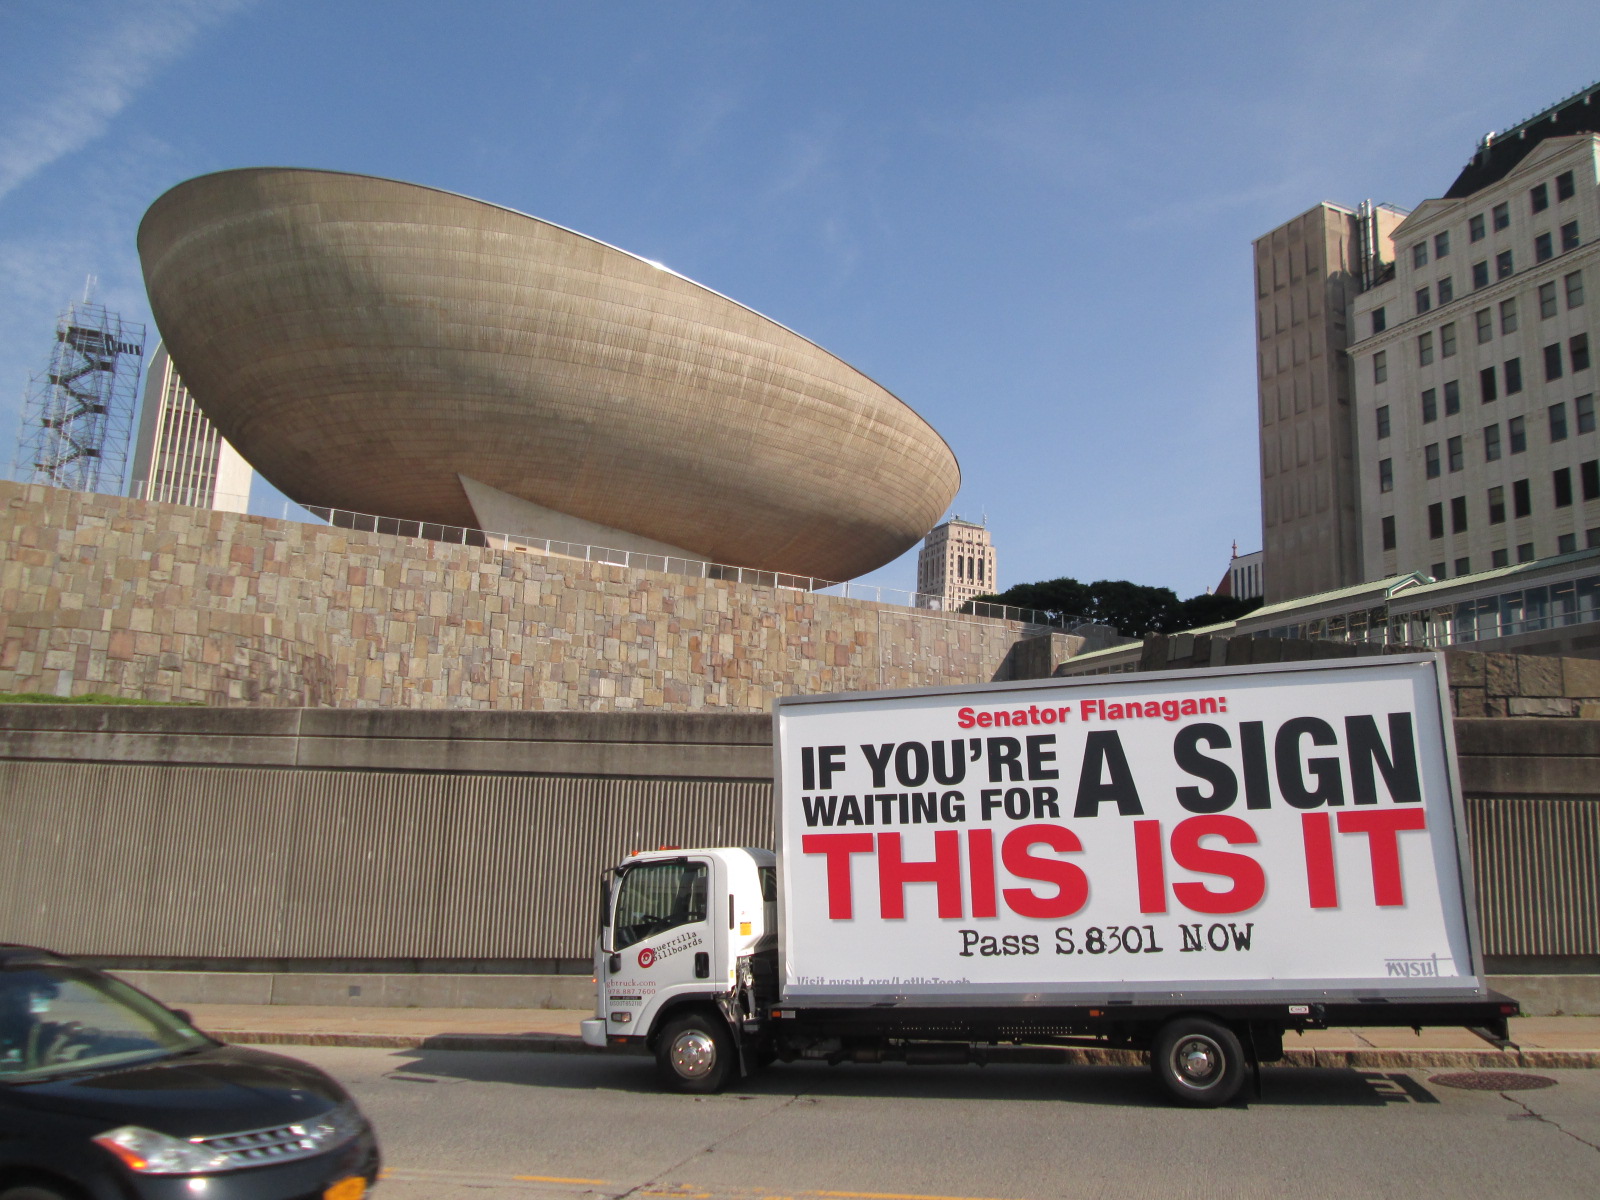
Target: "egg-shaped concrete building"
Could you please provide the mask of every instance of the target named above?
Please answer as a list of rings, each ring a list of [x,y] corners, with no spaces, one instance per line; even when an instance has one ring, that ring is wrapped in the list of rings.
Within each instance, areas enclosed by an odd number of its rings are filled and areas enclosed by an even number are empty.
[[[302,169],[244,169],[194,178],[161,195],[140,223],[138,246],[153,312],[178,371],[223,435],[272,483],[301,503],[393,517],[668,553],[834,580],[850,579],[898,556],[938,521],[959,487],[959,467],[942,438],[901,400],[850,366],[778,323],[656,264],[528,215],[435,189],[371,177]]]

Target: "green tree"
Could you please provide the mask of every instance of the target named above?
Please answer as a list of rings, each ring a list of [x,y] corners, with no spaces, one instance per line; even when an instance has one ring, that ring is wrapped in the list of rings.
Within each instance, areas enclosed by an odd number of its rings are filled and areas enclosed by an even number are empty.
[[[1038,611],[1071,622],[1090,622],[1112,626],[1125,636],[1140,637],[1150,634],[1176,632],[1233,619],[1259,606],[1260,600],[1245,601],[1203,593],[1182,602],[1171,589],[1136,584],[1123,580],[1101,580],[1087,585],[1068,576],[1052,580],[1014,585],[1002,593],[977,597],[963,607],[963,611],[973,612],[973,606],[985,602]]]

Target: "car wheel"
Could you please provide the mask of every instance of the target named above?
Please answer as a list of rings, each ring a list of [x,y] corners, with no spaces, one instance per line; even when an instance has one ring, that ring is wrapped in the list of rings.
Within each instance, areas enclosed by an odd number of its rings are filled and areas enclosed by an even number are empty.
[[[669,1021],[657,1041],[656,1055],[659,1072],[664,1082],[677,1090],[694,1093],[713,1093],[721,1090],[733,1077],[736,1067],[736,1048],[724,1021],[704,1013],[693,1012]]]
[[[0,1200],[74,1200],[74,1196],[43,1186],[29,1183],[0,1191]]]
[[[1216,1107],[1228,1103],[1238,1093],[1245,1074],[1245,1057],[1239,1038],[1225,1026],[1209,1018],[1185,1017],[1168,1022],[1157,1034],[1151,1057],[1152,1069],[1168,1093],[1182,1104],[1197,1107]]]

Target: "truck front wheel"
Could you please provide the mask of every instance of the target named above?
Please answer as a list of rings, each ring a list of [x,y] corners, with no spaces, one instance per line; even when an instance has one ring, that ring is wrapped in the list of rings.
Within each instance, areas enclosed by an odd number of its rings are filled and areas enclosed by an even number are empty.
[[[1152,1052],[1151,1065],[1162,1086],[1181,1104],[1198,1107],[1216,1107],[1228,1103],[1237,1094],[1244,1079],[1246,1064],[1242,1045],[1234,1033],[1218,1022],[1202,1017],[1185,1017],[1170,1021],[1159,1030]]]
[[[714,1093],[727,1086],[737,1069],[736,1048],[725,1023],[721,1019],[702,1012],[692,1012],[668,1021],[657,1042],[656,1055],[658,1070],[664,1082],[677,1090],[694,1093]]]

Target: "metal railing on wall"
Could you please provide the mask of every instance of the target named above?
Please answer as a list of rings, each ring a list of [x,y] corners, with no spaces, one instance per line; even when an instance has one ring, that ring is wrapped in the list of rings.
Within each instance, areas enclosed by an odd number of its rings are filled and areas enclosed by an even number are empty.
[[[1049,613],[974,600],[958,607],[947,607],[941,596],[856,582],[832,580],[682,557],[490,531],[359,513],[322,506],[305,505],[305,510],[332,527],[454,544],[542,554],[624,568],[882,603],[928,612],[1015,622],[1059,629],[1077,621]]]

